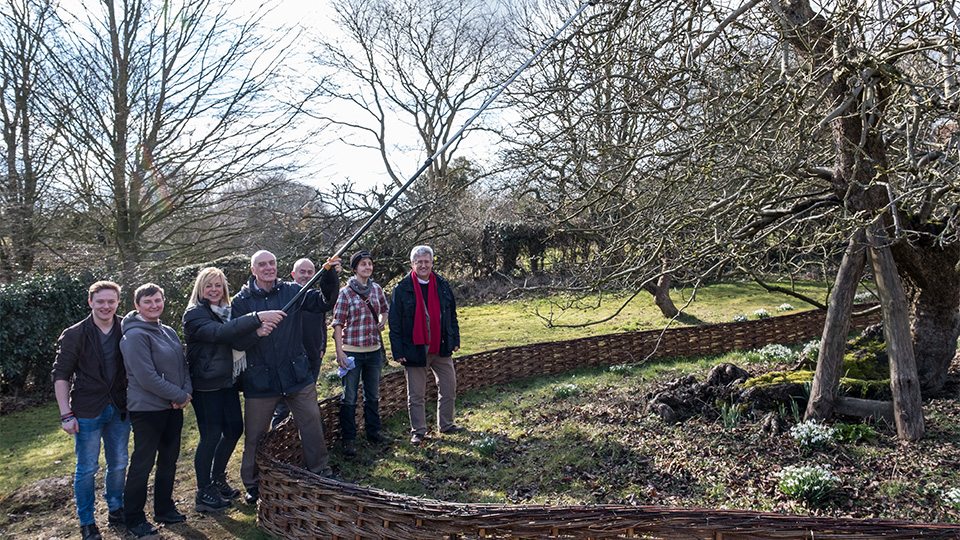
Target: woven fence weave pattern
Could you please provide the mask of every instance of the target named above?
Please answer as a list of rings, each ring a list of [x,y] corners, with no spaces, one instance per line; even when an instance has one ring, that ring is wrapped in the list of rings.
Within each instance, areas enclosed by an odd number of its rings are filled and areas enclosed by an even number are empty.
[[[880,520],[837,519],[730,510],[614,505],[568,506],[468,504],[430,500],[324,479],[304,469],[296,427],[289,421],[263,438],[257,456],[260,474],[259,524],[270,533],[286,538],[384,539],[509,538],[657,538],[661,539],[912,538],[960,538],[960,526]],[[821,336],[825,312],[816,310],[754,321],[617,334],[499,349],[456,358],[458,393],[533,376],[555,374],[581,367],[637,363],[645,359],[698,356],[758,348],[771,343],[797,343]],[[405,379],[402,370],[385,375],[380,382],[380,410],[384,417],[406,409]],[[339,396],[325,399],[319,402],[328,444],[338,439]],[[879,313],[854,319],[853,326],[860,328],[880,320]],[[428,402],[436,398],[436,389],[431,380],[428,386]]]

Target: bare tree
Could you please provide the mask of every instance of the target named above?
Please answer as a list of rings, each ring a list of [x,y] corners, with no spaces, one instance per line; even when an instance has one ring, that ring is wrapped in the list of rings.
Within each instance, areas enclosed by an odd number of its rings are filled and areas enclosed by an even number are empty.
[[[523,84],[511,93],[524,115],[506,135],[512,147],[504,153],[507,161],[520,169],[514,197],[526,201],[529,217],[550,222],[559,248],[568,241],[587,242],[593,247],[579,252],[590,257],[577,267],[580,280],[574,284],[649,290],[667,317],[678,313],[667,293],[673,276],[690,277],[689,262],[681,260],[688,228],[695,225],[684,205],[703,203],[715,193],[708,183],[679,186],[691,161],[712,160],[724,150],[719,146],[703,148],[698,139],[678,118],[686,110],[706,111],[698,85],[703,77],[684,67],[677,32],[670,28],[669,12],[680,8],[665,2],[659,5],[666,18],[642,16],[619,7],[598,6],[577,20],[578,27],[542,57],[542,62],[524,76]],[[527,43],[541,43],[552,31],[551,22],[568,17],[576,6],[565,2],[527,2]],[[711,267],[721,255],[700,253],[695,266]]]
[[[471,275],[480,259],[480,237],[486,210],[494,198],[477,189],[466,190],[466,186],[473,186],[481,172],[464,158],[454,158],[446,177],[447,190],[433,193],[425,186],[411,187],[418,192],[414,197],[400,197],[356,243],[354,248],[369,250],[377,259],[377,279],[386,284],[410,272],[409,249],[415,245],[425,243],[433,246],[437,257],[447,272],[456,275]],[[327,243],[317,247],[330,246],[341,247],[391,196],[393,191],[388,185],[359,190],[352,182],[344,182],[324,191],[318,191],[314,204],[324,211],[313,213],[304,219],[304,226],[308,236],[315,239],[323,238]]]
[[[7,0],[0,8],[0,112],[2,118],[5,170],[0,188],[0,280],[8,280],[19,274],[30,272],[34,266],[37,245],[43,232],[45,217],[44,206],[48,199],[52,171],[57,161],[53,146],[57,133],[57,126],[43,110],[50,89],[49,72],[50,66],[46,54],[45,41],[52,28],[53,8],[48,0]]]
[[[203,0],[160,2],[141,0],[119,3],[105,0],[78,13],[62,15],[65,38],[56,47],[62,92],[57,96],[58,112],[64,120],[65,187],[75,202],[76,240],[95,243],[98,237],[112,249],[125,279],[132,279],[138,265],[172,257],[179,262],[206,260],[223,253],[223,237],[237,221],[231,217],[249,193],[227,188],[236,181],[270,177],[294,163],[293,157],[311,134],[290,130],[312,92],[294,94],[295,85],[284,79],[284,62],[294,41],[288,33],[266,35],[256,26],[263,13],[246,13],[241,21],[232,16],[232,5]],[[280,91],[289,87],[289,96]]]
[[[881,291],[901,436],[912,440],[924,432],[918,385],[933,393],[941,386],[956,346],[960,300],[955,185],[957,159],[954,49],[956,18],[949,5],[931,2],[833,3],[813,9],[805,0],[750,0],[736,7],[719,1],[692,5],[653,0],[598,4],[575,33],[554,51],[517,103],[527,108],[512,157],[529,175],[519,194],[533,201],[543,199],[542,211],[561,225],[583,218],[603,238],[589,267],[597,269],[592,283],[642,283],[664,273],[663,264],[689,275],[708,275],[720,268],[734,268],[762,280],[764,263],[777,262],[776,271],[799,269],[831,259],[839,260],[848,241],[857,238],[844,264],[856,267],[870,261]],[[825,344],[841,337],[861,270],[840,271],[834,294],[821,363],[840,349]],[[624,138],[618,136],[630,119],[648,129]],[[547,2],[551,10],[569,9],[567,2]],[[536,35],[535,17],[527,27]]]
[[[337,41],[334,36],[318,36],[316,61],[332,74],[321,83],[321,88],[334,102],[320,116],[347,131],[345,138],[362,148],[374,149],[380,154],[385,170],[395,185],[400,186],[406,179],[392,161],[392,151],[414,151],[425,157],[433,156],[463,124],[472,110],[500,83],[508,28],[505,3],[478,0],[429,1],[336,0],[333,5],[336,12],[335,21],[346,35],[345,41]],[[427,169],[427,183],[435,190],[443,188],[443,179],[462,139],[451,144]],[[404,141],[411,133],[411,126],[418,139],[416,143]],[[471,129],[482,129],[478,123]]]
[[[378,269],[392,275],[404,272],[408,266],[406,249],[417,243],[431,242],[446,263],[468,268],[476,257],[481,221],[475,212],[479,190],[473,186],[489,173],[457,155],[465,138],[452,139],[480,104],[502,81],[510,26],[506,3],[475,0],[439,1],[336,0],[334,4],[335,21],[345,36],[325,35],[317,37],[316,62],[328,76],[318,85],[330,102],[313,114],[335,126],[343,142],[377,152],[392,184],[359,191],[352,182],[337,183],[329,202],[334,212],[345,219],[337,225],[355,229],[380,207],[391,190],[403,185],[412,171],[402,172],[395,161],[399,153],[436,158],[427,163],[422,179],[415,183],[360,243],[367,249],[378,250]],[[463,136],[486,127],[475,121]]]

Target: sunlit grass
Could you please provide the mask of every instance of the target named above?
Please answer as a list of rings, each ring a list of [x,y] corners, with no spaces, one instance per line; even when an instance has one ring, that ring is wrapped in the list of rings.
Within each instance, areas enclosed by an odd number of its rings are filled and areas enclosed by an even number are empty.
[[[608,321],[587,326],[576,326],[606,319],[615,313],[630,296],[625,294],[593,296],[581,299],[565,294],[530,300],[497,302],[483,305],[460,305],[458,310],[462,341],[461,354],[469,354],[497,348],[571,339],[627,331],[658,329],[671,322],[662,316],[649,294],[644,293],[637,296],[618,314]],[[811,305],[784,294],[768,292],[753,282],[714,283],[698,289],[693,300],[684,312],[704,323],[730,322],[734,313],[751,313],[761,307],[775,314],[777,306],[789,301],[797,310],[811,309]],[[825,302],[826,289],[824,285],[810,282],[780,283],[781,287],[793,289],[809,297]],[[693,288],[673,289],[671,296],[678,308],[683,308],[693,294]],[[673,321],[674,325],[689,325],[688,319]]]
[[[43,406],[0,416],[0,480],[0,493],[10,493],[20,486],[42,478],[72,474],[75,468],[75,459],[73,437],[60,429],[59,410],[55,402]]]
[[[790,314],[776,312],[777,306],[789,301],[797,310],[811,309],[810,305],[782,293],[771,293],[752,282],[712,283],[697,289],[694,301],[685,308],[685,313],[695,318],[672,321],[663,317],[648,293],[637,295],[616,317],[598,324],[588,324],[610,318],[631,295],[625,294],[592,295],[582,298],[565,293],[528,299],[500,301],[483,304],[459,303],[457,312],[461,333],[460,356],[500,348],[563,340],[628,331],[660,329],[666,325],[685,326],[696,323],[729,323],[735,313],[750,313],[763,307],[776,315]],[[778,283],[781,287],[793,289],[809,297],[825,302],[826,285],[812,282]],[[692,288],[672,289],[671,296],[678,308],[683,308],[694,292]],[[329,346],[324,359],[324,372],[332,370],[335,362],[334,350]],[[383,335],[390,359],[388,332],[384,330]],[[327,384],[336,391],[338,384]]]
[[[0,420],[0,494],[10,494],[22,486],[47,478],[73,474],[76,462],[73,436],[61,431],[59,420],[59,409],[54,401],[42,406],[3,415]],[[184,511],[193,507],[193,495],[196,483],[193,461],[199,435],[192,407],[188,407],[184,412],[184,423],[181,439],[181,452],[177,467],[177,484],[175,498],[182,492],[184,498],[178,502]],[[218,520],[225,526],[221,536],[206,536],[209,540],[241,537],[254,540],[273,537],[256,527],[256,507],[239,503],[223,512],[224,519]],[[228,477],[235,486],[240,486],[239,467],[242,450],[242,439],[229,464]],[[101,452],[101,468],[98,474],[98,482],[102,483],[106,463]],[[68,514],[75,519],[75,512],[71,501]],[[129,449],[132,454],[133,448],[133,435],[131,434]],[[5,515],[0,522],[6,521]]]
[[[555,385],[575,383],[581,391],[560,400],[564,410],[589,407],[596,391],[629,379],[670,378],[708,367],[718,360],[714,357],[661,361],[613,372],[607,369],[577,371],[558,377],[544,377],[515,382],[507,387],[482,389],[458,398],[458,422],[462,419],[472,432],[443,438],[444,444],[415,449],[409,445],[407,416],[403,411],[385,420],[385,431],[397,439],[388,449],[372,446],[358,439],[359,458],[350,462],[342,460],[336,445],[330,453],[333,464],[344,478],[403,493],[470,502],[520,502],[581,505],[584,501],[604,502],[613,487],[576,478],[571,472],[591,467],[600,460],[624,460],[624,474],[642,474],[643,463],[636,459],[644,450],[642,441],[626,442],[607,439],[607,425],[586,425],[571,418],[542,418],[543,412],[558,402]],[[497,302],[484,305],[459,304],[462,355],[504,347],[563,340],[624,331],[659,329],[671,321],[663,318],[649,295],[645,293],[636,296],[617,316],[601,324],[573,327],[610,317],[628,297],[622,294],[581,299],[560,295],[530,300]],[[59,428],[57,405],[49,404],[0,417],[0,493],[9,494],[21,486],[44,478],[72,474],[74,466],[73,439]],[[714,284],[701,288],[685,311],[692,317],[670,323],[677,326],[699,323],[730,322],[734,313],[751,313],[763,307],[777,317],[776,307],[787,301],[799,311],[811,307],[787,295],[767,292],[752,282]],[[187,408],[177,475],[178,492],[189,499],[180,503],[191,505],[195,483],[193,459],[198,437],[193,409]],[[230,526],[223,537],[268,538],[256,528],[256,508],[241,503],[226,512]],[[470,443],[486,435],[497,438],[496,456],[510,456],[506,461],[480,455]],[[623,486],[620,494],[641,504],[649,497],[646,486]],[[318,389],[321,398],[340,394],[339,380],[322,377]],[[826,289],[822,284],[803,283],[796,285],[798,291],[823,301]],[[651,422],[644,429],[683,437],[680,428]],[[229,477],[239,486],[240,446],[230,462]],[[687,288],[671,292],[677,307],[683,307],[694,291]],[[712,500],[721,501],[722,479],[703,488],[715,492]],[[332,343],[324,360],[323,371],[334,368]],[[597,441],[599,449],[579,444],[586,440]],[[390,355],[390,371],[400,369]]]

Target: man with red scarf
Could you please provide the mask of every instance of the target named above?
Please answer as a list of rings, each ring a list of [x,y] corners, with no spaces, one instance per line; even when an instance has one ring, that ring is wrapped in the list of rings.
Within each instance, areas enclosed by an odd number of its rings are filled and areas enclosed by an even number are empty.
[[[433,251],[429,246],[421,245],[413,248],[410,255],[412,272],[403,278],[393,291],[389,317],[391,350],[396,361],[405,368],[408,399],[408,411],[411,424],[411,445],[422,446],[426,435],[425,396],[428,369],[432,371],[438,388],[437,422],[439,431],[446,434],[466,431],[463,427],[453,424],[456,392],[456,379],[452,353],[459,350],[460,336],[453,293],[447,281],[433,272]]]

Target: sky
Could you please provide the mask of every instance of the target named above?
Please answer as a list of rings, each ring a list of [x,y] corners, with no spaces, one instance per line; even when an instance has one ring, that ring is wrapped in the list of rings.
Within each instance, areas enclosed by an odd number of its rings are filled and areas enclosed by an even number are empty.
[[[295,180],[323,189],[332,182],[339,183],[349,180],[362,189],[391,183],[385,172],[380,152],[370,149],[360,149],[346,142],[351,137],[348,132],[331,132],[330,140],[316,146],[316,156],[310,159],[312,165],[305,168]],[[304,28],[306,35],[321,33],[328,37],[339,35],[339,29],[332,21],[334,13],[329,0],[268,0],[271,11],[261,22],[269,26],[297,25]],[[415,130],[411,126],[409,133],[394,134],[389,139],[404,143],[408,148],[390,150],[388,157],[403,180],[409,179],[428,158]],[[488,142],[482,141],[480,136],[472,136],[460,144],[458,154],[476,160],[482,155],[489,155]],[[264,0],[236,0],[241,4],[260,5]],[[473,123],[483,122],[485,115],[481,115]],[[483,103],[481,98],[475,105],[479,107]],[[361,139],[365,143],[370,143],[371,139]],[[469,116],[463,116],[464,123]],[[399,127],[394,123],[393,129]]]
[[[380,156],[372,150],[362,150],[348,144],[331,133],[331,140],[317,144],[314,155],[305,160],[308,163],[295,179],[309,185],[322,189],[327,188],[331,182],[338,183],[348,180],[352,181],[359,187],[366,188],[387,183],[389,179],[384,172]],[[328,36],[336,36],[339,32],[337,27],[331,20],[334,13],[328,0],[274,0],[269,3],[270,11],[261,22],[269,27],[297,26],[303,28],[306,35],[322,34]],[[260,4],[262,0],[237,0],[240,5],[247,3],[254,5]],[[308,70],[312,68],[307,61],[303,69]],[[404,172],[410,167],[403,167]]]
[[[329,132],[327,139],[308,146],[299,161],[305,166],[296,174],[290,175],[290,179],[325,190],[333,183],[352,181],[360,191],[375,186],[392,185],[390,178],[386,175],[380,154],[375,149],[361,149],[345,141],[352,139],[349,132]],[[260,22],[264,28],[303,28],[300,41],[303,45],[298,51],[300,58],[295,69],[305,74],[316,68],[309,59],[311,36],[320,34],[334,38],[340,33],[337,25],[332,22],[334,11],[329,0],[220,0],[232,5],[239,18],[258,11],[265,13]],[[405,147],[389,150],[388,156],[395,170],[404,181],[410,178],[428,158],[416,130],[407,125],[408,132],[403,131],[401,124],[394,124],[389,139],[395,143],[402,143]],[[456,154],[479,162],[494,152],[488,140],[475,134],[462,141]],[[81,13],[85,7],[91,7],[103,0],[60,0],[60,6],[74,13]],[[474,120],[474,125],[481,125],[485,114]],[[358,139],[367,144],[373,143],[371,138]],[[481,97],[474,106],[479,107],[483,101]],[[301,79],[309,81],[309,75]],[[295,131],[291,137],[298,137]],[[469,118],[464,114],[463,121]]]

